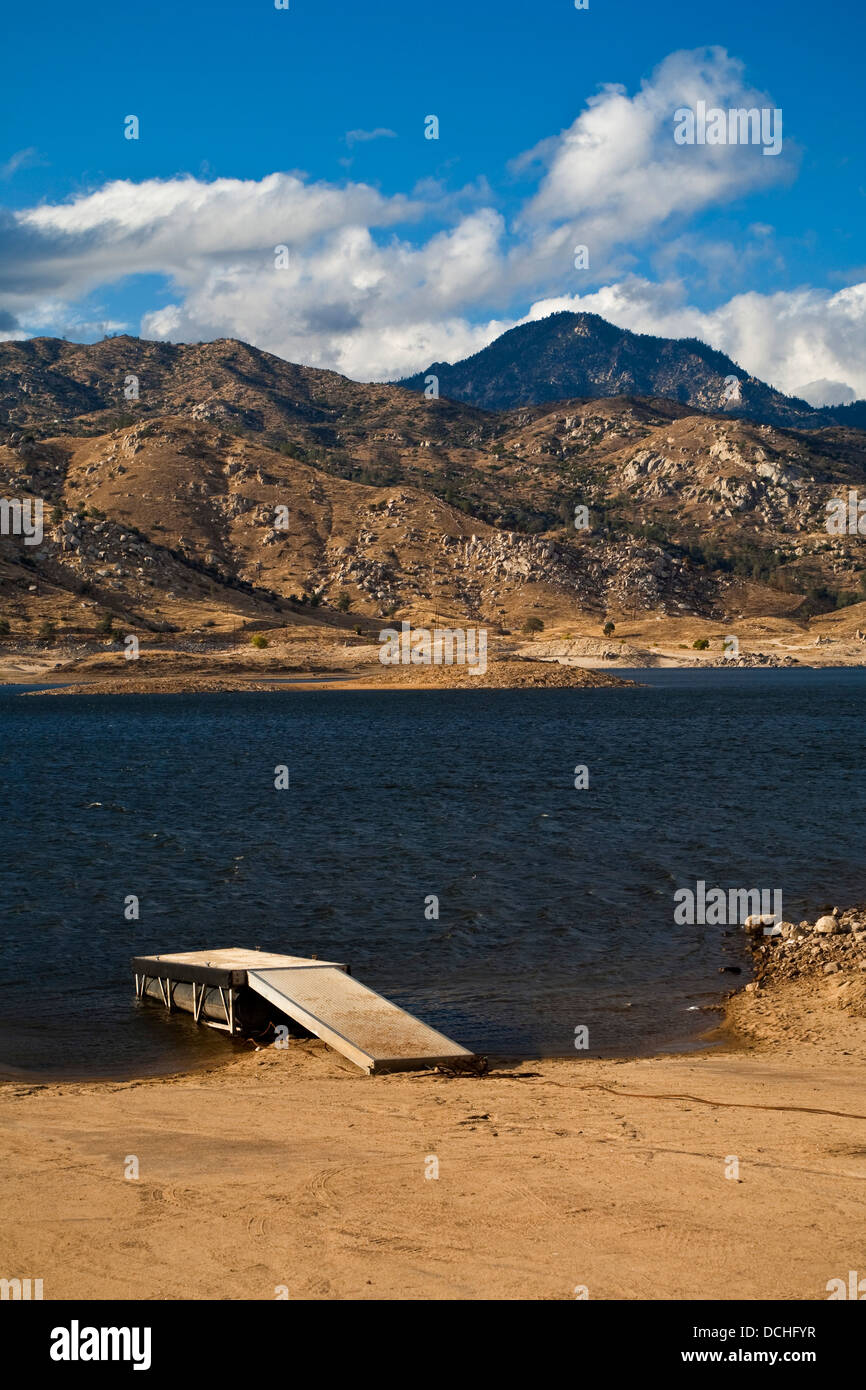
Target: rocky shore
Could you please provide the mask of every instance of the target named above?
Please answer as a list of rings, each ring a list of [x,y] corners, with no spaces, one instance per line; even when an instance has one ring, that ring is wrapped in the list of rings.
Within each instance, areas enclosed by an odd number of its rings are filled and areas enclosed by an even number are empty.
[[[832,976],[839,991],[839,1002],[853,1004],[866,1000],[866,903],[843,910],[837,907],[812,923],[808,921],[775,923],[770,916],[750,916],[745,923],[754,963],[755,979],[745,987],[747,992],[759,992],[779,982]]]
[[[796,667],[802,665],[798,659],[790,655],[780,657],[773,654],[761,652],[752,652],[736,657],[724,657],[709,663],[694,663],[703,665],[710,664],[716,667],[749,668],[771,668]]]

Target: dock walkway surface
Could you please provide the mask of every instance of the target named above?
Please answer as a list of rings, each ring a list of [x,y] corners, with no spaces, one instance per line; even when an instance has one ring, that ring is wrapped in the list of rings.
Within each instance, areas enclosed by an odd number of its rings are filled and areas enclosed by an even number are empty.
[[[474,1054],[352,977],[344,963],[237,948],[133,957],[138,996],[146,994],[148,982],[158,981],[160,996],[169,1009],[175,1002],[175,985],[192,985],[192,1009],[198,1022],[204,1009],[205,990],[217,991],[224,1010],[225,1030],[235,1032],[235,1010],[240,990],[250,990],[370,1074],[427,1067],[440,1064],[456,1065],[473,1061]]]

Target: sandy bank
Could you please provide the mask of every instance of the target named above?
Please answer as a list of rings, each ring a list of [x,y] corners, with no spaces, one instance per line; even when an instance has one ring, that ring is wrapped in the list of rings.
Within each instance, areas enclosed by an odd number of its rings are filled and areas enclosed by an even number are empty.
[[[706,1053],[628,1061],[558,1060],[496,1067],[484,1078],[410,1073],[367,1079],[316,1040],[240,1055],[212,1072],[126,1083],[0,1086],[0,1146],[5,1218],[0,1236],[0,1271],[44,1278],[46,1298],[273,1298],[278,1285],[305,1299],[571,1299],[585,1285],[591,1298],[826,1298],[827,1281],[862,1265],[866,1171],[866,1020],[861,989],[858,1006],[839,1009],[836,978],[789,981],[735,996],[729,1006],[727,1046]],[[140,1162],[138,1180],[123,1177],[131,1154]]]
[[[159,664],[148,673],[144,660],[109,675],[89,669],[51,672],[51,680],[67,682],[41,692],[55,695],[177,693],[229,691],[336,689],[446,689],[634,687],[634,683],[608,673],[521,659],[491,663],[483,673],[464,666],[384,666],[379,663],[343,671],[317,668],[275,672],[270,676],[262,667],[221,672],[218,666],[192,666],[172,672]]]

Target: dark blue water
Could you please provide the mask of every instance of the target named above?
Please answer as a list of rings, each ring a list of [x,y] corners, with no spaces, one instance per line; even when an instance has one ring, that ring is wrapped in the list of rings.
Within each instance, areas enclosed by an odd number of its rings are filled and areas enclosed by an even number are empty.
[[[319,692],[29,698],[0,690],[0,755],[4,840],[0,878],[0,1067],[31,1072],[90,1075],[176,1069],[230,1053],[224,1037],[131,999],[131,954],[244,945],[348,961],[357,976],[471,1047],[494,1054],[574,1054],[574,1029],[589,1026],[591,1050],[633,1051],[689,1044],[715,1017],[700,1010],[736,981],[719,967],[746,964],[741,930],[673,924],[673,892],[702,878],[721,887],[782,887],[786,918],[866,897],[863,826],[866,798],[862,745],[866,671],[637,671],[646,689],[612,690]],[[290,790],[273,788],[278,763],[290,767]],[[123,919],[128,894],[140,898],[140,921]],[[577,763],[589,766],[590,788],[573,787]],[[439,897],[439,920],[425,920],[425,898]]]

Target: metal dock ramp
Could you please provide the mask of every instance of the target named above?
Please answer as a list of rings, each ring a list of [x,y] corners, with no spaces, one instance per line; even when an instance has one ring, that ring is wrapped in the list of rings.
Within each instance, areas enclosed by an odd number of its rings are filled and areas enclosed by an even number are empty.
[[[255,1004],[265,1001],[369,1073],[414,1069],[440,1064],[458,1066],[474,1063],[474,1054],[353,978],[344,964],[294,956],[233,948],[132,958],[137,996],[159,999],[170,1010],[177,1007],[193,1013],[195,1020],[234,1034],[243,1030],[245,1018],[253,1018]]]

